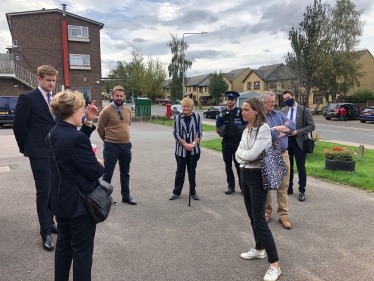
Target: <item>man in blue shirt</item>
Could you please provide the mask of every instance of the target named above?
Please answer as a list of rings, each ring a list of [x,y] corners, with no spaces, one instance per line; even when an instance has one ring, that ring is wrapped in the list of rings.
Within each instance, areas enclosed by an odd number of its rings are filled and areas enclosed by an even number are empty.
[[[288,203],[288,194],[287,194],[289,182],[290,166],[288,151],[287,152],[288,144],[288,135],[291,135],[296,128],[295,123],[290,121],[286,115],[280,111],[274,110],[275,106],[275,93],[268,91],[266,91],[261,94],[260,99],[264,104],[265,109],[267,112],[267,122],[271,130],[272,138],[272,142],[277,141],[279,145],[282,152],[282,156],[286,166],[287,174],[278,189],[277,192],[278,209],[279,221],[285,229],[291,229],[291,225],[288,218],[288,212],[289,208]],[[267,221],[269,222],[272,210],[271,199],[271,192],[268,192],[268,195],[265,210],[265,216]]]
[[[232,166],[233,161],[238,174],[239,181],[239,186],[241,190],[240,168],[238,163],[235,159],[235,153],[239,145],[241,138],[243,132],[248,122],[244,121],[241,113],[242,113],[240,108],[236,106],[237,98],[239,97],[239,93],[233,91],[229,91],[225,93],[226,109],[222,110],[217,116],[216,121],[216,131],[222,138],[222,151],[223,159],[225,163],[225,170],[227,175],[227,179],[228,187],[224,193],[229,195],[235,192],[235,178]]]

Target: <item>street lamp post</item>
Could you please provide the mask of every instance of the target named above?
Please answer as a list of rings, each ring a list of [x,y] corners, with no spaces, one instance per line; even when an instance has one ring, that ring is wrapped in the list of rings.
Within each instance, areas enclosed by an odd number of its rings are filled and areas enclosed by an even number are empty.
[[[196,33],[192,32],[188,32],[183,34],[182,38],[182,42],[181,49],[183,52],[183,56],[182,73],[182,93],[183,97],[181,98],[184,98],[185,86],[185,64],[184,51],[183,47],[184,41],[184,36],[187,34],[205,34],[209,32],[205,32],[203,31],[201,32]]]
[[[117,65],[117,62],[109,62],[109,76],[110,74],[110,70],[111,72],[110,66],[112,63],[116,63]]]

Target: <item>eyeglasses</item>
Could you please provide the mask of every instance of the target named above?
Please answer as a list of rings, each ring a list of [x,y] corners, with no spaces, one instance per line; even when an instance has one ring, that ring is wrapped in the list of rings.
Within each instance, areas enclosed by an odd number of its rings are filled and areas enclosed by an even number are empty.
[[[275,101],[269,102],[269,101],[266,103],[271,104],[275,104]]]
[[[123,121],[123,118],[122,113],[123,112],[119,111],[118,112],[120,119],[121,120]]]

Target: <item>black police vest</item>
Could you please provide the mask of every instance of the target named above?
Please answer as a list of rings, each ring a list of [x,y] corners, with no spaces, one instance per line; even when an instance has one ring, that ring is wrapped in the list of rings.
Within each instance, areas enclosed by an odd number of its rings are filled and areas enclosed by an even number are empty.
[[[242,112],[240,108],[237,107],[235,108],[236,112],[235,114],[229,114],[229,110],[225,109],[221,111],[222,120],[222,124],[219,128],[219,135],[224,138],[235,139],[233,138],[240,139],[245,128],[243,124]]]

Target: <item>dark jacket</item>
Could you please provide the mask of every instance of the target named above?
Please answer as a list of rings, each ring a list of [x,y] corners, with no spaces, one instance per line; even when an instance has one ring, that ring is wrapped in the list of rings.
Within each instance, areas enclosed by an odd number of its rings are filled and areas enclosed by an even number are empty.
[[[20,95],[16,107],[15,120],[14,118],[13,129],[14,133],[19,149],[19,151],[29,158],[47,158],[45,147],[45,137],[50,130],[55,124],[53,117],[49,110],[48,105],[39,89],[36,89]]]
[[[78,131],[75,126],[63,121],[57,121],[55,127],[50,130],[51,142],[53,149],[59,168],[58,170],[56,164],[52,158],[53,153],[49,141],[48,134],[45,140],[47,153],[50,166],[50,193],[49,206],[53,214],[57,217],[73,218],[79,215],[87,214],[87,210],[83,201],[65,175],[65,173],[86,196],[89,193],[97,187],[97,181],[103,174],[104,169],[97,160],[93,152],[89,137],[96,128],[82,125],[81,131]]]

